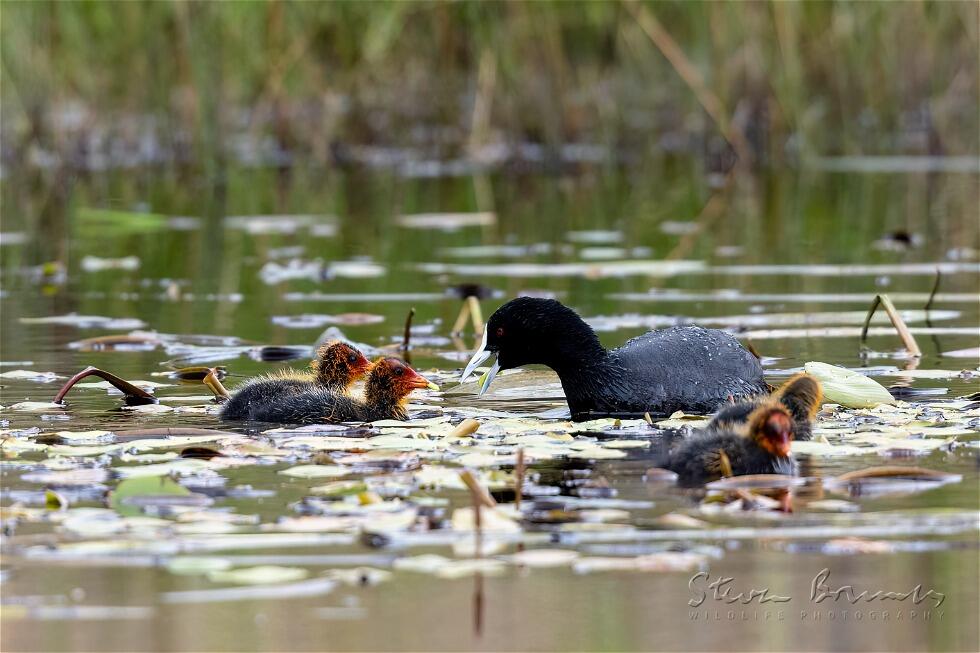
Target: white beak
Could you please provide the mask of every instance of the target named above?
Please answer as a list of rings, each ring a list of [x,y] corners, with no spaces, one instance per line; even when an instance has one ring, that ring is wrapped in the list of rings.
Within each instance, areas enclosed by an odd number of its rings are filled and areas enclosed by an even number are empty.
[[[464,383],[477,367],[491,356],[491,352],[486,351],[487,339],[487,332],[485,329],[483,336],[482,342],[477,350],[474,354],[464,370],[459,383]]]
[[[485,394],[491,383],[500,369],[499,359],[494,361],[492,367],[480,378],[481,384],[479,393],[479,397]]]

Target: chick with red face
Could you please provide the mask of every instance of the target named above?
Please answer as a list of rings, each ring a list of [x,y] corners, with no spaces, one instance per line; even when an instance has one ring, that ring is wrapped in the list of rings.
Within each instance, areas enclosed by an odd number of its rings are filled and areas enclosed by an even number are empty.
[[[800,373],[791,377],[771,395],[762,395],[748,398],[725,407],[718,411],[707,427],[709,430],[738,429],[746,422],[750,414],[760,406],[774,399],[789,411],[794,421],[794,439],[799,440],[809,440],[811,436],[811,428],[823,398],[821,385],[815,377],[804,373]]]
[[[376,360],[366,382],[364,400],[359,400],[343,394],[332,393],[323,388],[315,387],[290,395],[280,402],[260,407],[252,413],[252,419],[259,421],[285,423],[367,422],[385,419],[406,420],[407,416],[406,406],[409,394],[416,389],[428,388],[438,390],[437,386],[420,375],[404,362],[396,358],[390,357]]]
[[[797,424],[789,410],[775,399],[758,404],[745,421],[736,428],[728,426],[719,429],[708,428],[696,433],[684,441],[669,454],[669,459],[663,466],[678,474],[678,483],[685,486],[701,485],[721,478],[726,475],[775,474],[796,475],[797,466],[792,456],[791,448],[795,435]]]
[[[371,364],[360,351],[345,342],[332,342],[321,346],[311,364],[311,374],[288,369],[255,378],[243,384],[222,409],[221,415],[222,419],[255,419],[255,413],[283,401],[288,397],[314,389],[318,389],[334,394],[346,394],[352,384],[366,374],[371,368]]]

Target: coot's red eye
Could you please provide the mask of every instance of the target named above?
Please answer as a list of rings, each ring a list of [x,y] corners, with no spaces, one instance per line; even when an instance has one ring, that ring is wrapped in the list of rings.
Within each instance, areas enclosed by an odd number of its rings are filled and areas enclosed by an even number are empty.
[[[503,327],[498,327],[496,330],[496,335],[499,339],[503,337],[505,332]]]

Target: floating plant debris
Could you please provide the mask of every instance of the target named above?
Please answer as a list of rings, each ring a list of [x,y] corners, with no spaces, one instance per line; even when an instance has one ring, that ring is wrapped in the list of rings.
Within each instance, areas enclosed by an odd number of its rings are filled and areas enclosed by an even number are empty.
[[[489,212],[478,212],[476,213],[432,213],[403,215],[396,217],[396,222],[399,226],[416,229],[434,229],[446,231],[454,231],[464,227],[489,226],[496,223],[496,214]]]
[[[140,329],[146,327],[146,323],[136,318],[116,318],[70,313],[65,315],[41,317],[23,317],[18,320],[24,324],[47,324],[63,326],[73,326],[79,328],[126,329]]]

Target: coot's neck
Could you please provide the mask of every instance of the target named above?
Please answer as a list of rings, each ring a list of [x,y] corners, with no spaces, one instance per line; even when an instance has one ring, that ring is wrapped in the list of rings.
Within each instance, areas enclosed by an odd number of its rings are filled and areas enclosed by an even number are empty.
[[[617,386],[623,372],[616,363],[613,356],[601,344],[594,330],[577,315],[573,313],[557,323],[543,325],[542,333],[547,334],[546,345],[540,348],[546,354],[541,361],[553,369],[560,378],[572,415],[594,411],[607,403],[603,398],[616,391],[611,388]]]
[[[534,362],[542,362],[550,367],[563,377],[573,375],[584,369],[601,366],[605,363],[608,353],[602,346],[594,330],[579,316],[571,312],[559,321],[548,322],[542,319],[541,330],[542,341],[540,348],[541,360]]]
[[[589,413],[601,414],[615,408],[615,397],[622,395],[625,382],[625,369],[617,363],[613,355],[603,350],[601,355],[598,354],[574,367],[570,366],[555,370],[558,374],[573,418],[587,418]]]

